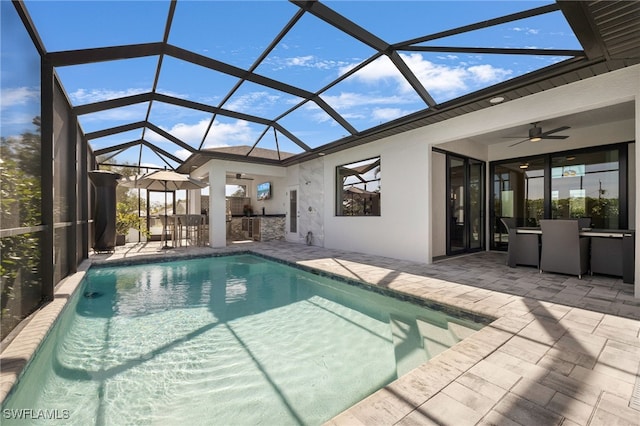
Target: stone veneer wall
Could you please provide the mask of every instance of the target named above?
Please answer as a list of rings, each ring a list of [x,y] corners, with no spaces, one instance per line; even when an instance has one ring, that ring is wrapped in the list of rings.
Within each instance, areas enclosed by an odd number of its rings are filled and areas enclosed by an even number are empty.
[[[280,240],[284,240],[285,221],[285,217],[279,217],[259,216],[250,218],[253,220],[260,219],[261,229],[261,237],[260,241]],[[248,231],[242,231],[242,217],[235,217],[231,219],[230,234],[226,237],[231,240],[240,240],[249,238],[249,234]]]
[[[231,220],[230,233],[231,234],[227,235],[227,239],[232,240],[238,240],[246,238],[243,231],[242,230],[242,218],[232,218]]]
[[[261,227],[261,236],[260,241],[280,240],[284,240],[285,221],[285,217],[260,217]]]

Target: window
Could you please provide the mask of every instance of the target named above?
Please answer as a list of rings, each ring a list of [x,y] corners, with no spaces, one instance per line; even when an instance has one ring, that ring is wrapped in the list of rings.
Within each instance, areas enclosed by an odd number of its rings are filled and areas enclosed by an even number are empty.
[[[247,190],[246,185],[228,184],[227,184],[225,188],[226,196],[229,197],[246,197],[247,195]]]
[[[593,228],[612,229],[618,229],[620,212],[619,203],[620,199],[619,182],[620,176],[619,153],[617,149],[603,151],[579,153],[552,157],[551,164],[551,184],[552,218],[565,219],[584,217],[590,217]]]
[[[540,219],[573,219],[585,217],[590,218],[591,227],[602,229],[625,229],[628,225],[627,170],[627,144],[619,144],[606,148],[589,148],[497,162],[492,164],[492,200],[491,223],[492,249],[505,249],[507,245],[506,231],[500,222],[500,217],[514,217],[518,226],[539,226]]]
[[[2,57],[0,68],[2,96],[2,111],[0,118],[0,251],[2,255],[0,265],[0,299],[1,305],[0,328],[0,339],[4,339],[13,328],[40,305],[47,292],[44,282],[41,253],[46,240],[45,233],[39,226],[42,222],[42,185],[52,185],[51,180],[43,180],[41,165],[41,80],[40,57],[13,4],[9,2],[0,2]],[[66,260],[66,241],[61,241],[60,236],[66,228],[55,231],[58,264]],[[56,197],[57,207],[66,213],[68,204],[62,204]],[[62,214],[60,210],[53,214]]]
[[[381,176],[380,157],[370,159],[343,165],[337,167],[336,190],[337,197],[336,204],[336,216],[380,216],[381,180]]]
[[[227,215],[242,215],[248,212],[251,204],[251,200],[248,196],[247,185],[231,184],[227,184],[225,188],[226,198],[226,207]]]
[[[544,157],[532,157],[526,159],[502,163],[495,166],[493,176],[493,207],[495,214],[493,223],[494,247],[503,249],[507,247],[508,236],[507,231],[500,221],[500,217],[516,218],[518,226],[539,226],[539,220],[544,218],[544,187],[545,161]]]

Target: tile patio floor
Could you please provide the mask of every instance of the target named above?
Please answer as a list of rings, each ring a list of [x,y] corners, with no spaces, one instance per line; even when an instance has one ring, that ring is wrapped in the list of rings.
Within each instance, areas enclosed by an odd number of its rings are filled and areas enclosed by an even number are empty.
[[[539,274],[535,268],[507,268],[505,253],[485,252],[443,260],[430,265],[356,253],[281,242],[251,242],[220,249],[193,247],[162,250],[154,243],[122,246],[113,254],[91,255],[91,262],[114,262],[148,256],[155,258],[248,250],[336,274],[495,318],[490,325],[385,387],[329,421],[327,425],[554,425],[640,425],[640,299],[633,299],[633,286],[611,277],[587,276],[582,279],[549,273]],[[4,398],[11,384],[82,276],[72,277],[58,286],[56,299],[42,310],[1,354],[0,399]]]

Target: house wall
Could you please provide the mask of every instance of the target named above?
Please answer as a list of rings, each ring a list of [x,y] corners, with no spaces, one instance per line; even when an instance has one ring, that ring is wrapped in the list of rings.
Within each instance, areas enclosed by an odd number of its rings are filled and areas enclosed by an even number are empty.
[[[431,230],[432,252],[432,257],[442,256],[446,255],[446,205],[447,201],[446,180],[446,155],[438,152],[433,152],[431,165],[432,181],[432,226]]]
[[[316,244],[327,247],[430,263],[432,257],[444,254],[444,198],[444,155],[430,152],[433,146],[480,160],[490,161],[555,151],[636,140],[640,131],[637,124],[640,94],[640,65],[638,65],[535,94],[370,143],[287,168],[282,176],[283,187],[275,187],[274,205],[286,213],[287,189],[290,185],[299,185],[301,214],[298,241],[304,241],[303,236],[311,229],[317,237]],[[636,120],[623,120],[605,125],[575,129],[571,138],[563,141],[562,149],[550,144],[523,144],[507,149],[512,140],[486,146],[471,141],[472,137],[512,127],[606,107],[629,101],[636,102]],[[336,166],[381,156],[381,217],[341,217],[335,215]],[[634,144],[630,150],[630,165],[629,176],[633,181],[629,188],[631,206],[630,227],[637,228],[636,214],[638,201],[635,196],[636,180],[635,165],[639,156]],[[640,262],[636,262],[636,274],[640,277]],[[242,168],[268,167],[244,164]],[[640,253],[640,238],[636,242],[636,251]],[[269,176],[269,170],[262,170],[265,176]],[[226,162],[211,161],[219,165]]]
[[[357,147],[324,157],[324,237],[325,247],[336,248],[392,257],[426,262],[430,260],[430,230],[428,226],[430,213],[430,194],[428,183],[430,179],[430,171],[428,165],[429,145],[420,133],[415,133],[400,135]],[[336,170],[337,166],[371,158],[381,156],[381,216],[335,216]]]

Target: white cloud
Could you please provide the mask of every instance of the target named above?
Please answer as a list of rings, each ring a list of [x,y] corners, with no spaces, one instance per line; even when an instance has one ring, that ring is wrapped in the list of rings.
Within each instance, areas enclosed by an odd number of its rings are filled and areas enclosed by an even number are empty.
[[[245,94],[236,98],[235,96],[231,102],[226,103],[223,108],[235,111],[246,112],[252,115],[257,115],[262,112],[266,112],[266,109],[276,104],[282,98],[278,95],[264,91],[258,91]]]
[[[311,54],[306,56],[295,57],[289,58],[285,58],[284,60],[285,64],[289,65],[290,66],[312,66],[314,58]]]
[[[204,148],[209,148],[233,145],[242,145],[253,144],[258,137],[250,126],[248,122],[238,120],[230,123],[223,123],[215,122],[208,135],[205,142]]]
[[[184,142],[192,146],[197,147],[199,146],[203,136],[209,123],[209,119],[204,119],[193,125],[182,123],[176,124],[170,128],[159,126],[164,130]],[[165,138],[152,131],[148,131],[144,137],[150,142],[157,143],[168,142]]]
[[[394,105],[402,103],[406,103],[410,101],[406,97],[398,96],[372,96],[366,93],[346,92],[341,92],[339,95],[335,96],[325,94],[321,96],[328,104],[337,110],[343,110],[356,107],[361,107],[364,105]]]
[[[372,119],[381,121],[382,122],[386,122],[405,115],[409,113],[409,111],[404,111],[399,108],[375,108],[372,112]]]
[[[540,30],[538,29],[526,27],[514,27],[513,26],[512,31],[521,32],[532,35],[536,35],[540,33]]]
[[[174,155],[177,157],[183,160],[185,160],[190,157],[191,153],[191,152],[185,149],[181,149],[176,151],[175,150]]]
[[[136,88],[130,88],[123,90],[97,89],[85,89],[81,88],[69,94],[69,95],[73,104],[86,104],[108,100],[148,92],[148,89]]]
[[[31,129],[34,127],[32,123],[35,116],[40,115],[40,111],[31,113],[25,112],[7,111],[2,113],[2,124],[5,128],[9,126],[23,126],[27,129]],[[7,136],[4,133],[3,131],[3,136]]]
[[[412,55],[401,54],[402,58],[428,91],[441,92],[453,92],[465,90],[465,77],[467,77],[467,73],[465,69],[461,67],[453,67],[434,63],[425,59],[419,54],[410,54]]]
[[[245,121],[237,120],[237,121],[225,123],[215,122],[210,130],[205,142],[203,148],[209,148],[239,145],[253,144],[257,138],[257,136],[249,124]],[[204,119],[194,124],[179,123],[169,128],[162,129],[184,142],[196,148],[199,147],[209,123],[209,119]],[[151,142],[157,143],[162,142],[168,142],[165,138],[153,132],[147,132],[146,138]],[[188,151],[178,150],[174,153],[181,158],[184,154],[188,156]]]
[[[273,57],[269,58],[264,62],[270,64],[275,70],[279,70],[296,67],[317,69],[324,70],[330,70],[348,65],[347,61],[338,61],[322,59],[312,55],[304,55],[306,56],[284,57]]]
[[[0,93],[0,107],[2,110],[20,105],[21,106],[35,101],[39,101],[40,97],[40,92],[39,88],[31,87],[17,87],[15,88],[4,88]]]
[[[490,65],[479,65],[475,66],[472,66],[467,69],[471,77],[475,80],[482,83],[491,83],[499,81],[510,75],[512,71],[500,68],[496,68]]]
[[[467,91],[470,86],[494,84],[512,73],[512,71],[487,64],[474,65],[470,66],[465,63],[459,63],[455,66],[437,63],[427,60],[419,53],[400,54],[401,57],[427,90],[435,94],[443,94],[449,96],[455,96]],[[414,92],[411,86],[388,58],[382,57],[353,75],[350,79],[371,85],[378,85],[391,82],[395,83],[399,96]],[[341,72],[345,72],[353,66],[341,68]],[[455,59],[455,56],[447,56],[447,60]]]
[[[355,73],[354,75],[350,77],[368,83],[378,83],[383,80],[392,79],[398,79],[401,75],[395,66],[388,57],[382,56]],[[357,66],[359,64],[348,64],[340,68],[340,76]]]
[[[125,107],[117,108],[101,111],[94,113],[82,115],[79,117],[80,123],[96,122],[103,121],[107,122],[112,121],[140,121],[144,119],[147,109],[147,104],[135,104]],[[111,123],[107,124],[111,126]]]

